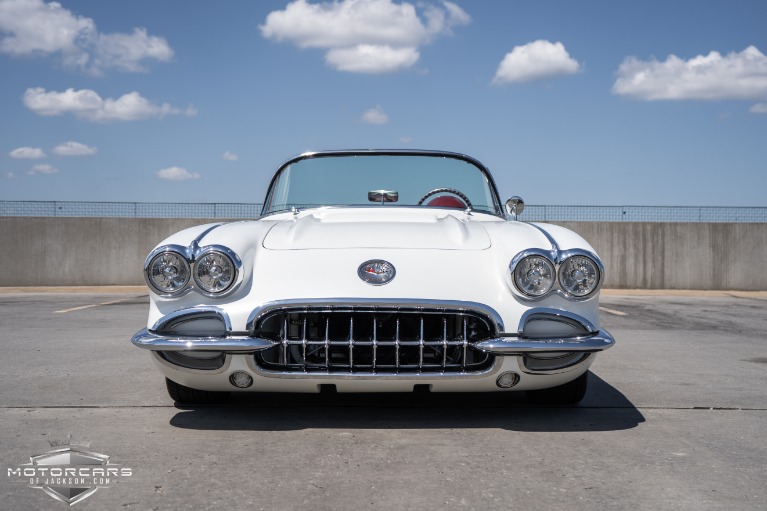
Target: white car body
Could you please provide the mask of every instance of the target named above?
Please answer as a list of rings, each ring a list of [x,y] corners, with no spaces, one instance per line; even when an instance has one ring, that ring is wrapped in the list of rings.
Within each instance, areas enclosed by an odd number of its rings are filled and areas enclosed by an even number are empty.
[[[585,390],[585,374],[599,352],[612,346],[615,340],[599,326],[599,289],[605,273],[592,247],[576,233],[555,225],[524,223],[501,211],[491,176],[486,178],[496,210],[491,212],[463,208],[415,205],[344,205],[323,205],[270,212],[255,220],[207,224],[180,231],[162,242],[148,257],[145,269],[152,293],[147,328],[134,335],[134,345],[150,350],[175,399],[193,401],[233,391],[313,393],[333,388],[338,392],[413,392],[416,385],[433,392],[533,391],[539,389],[563,389],[572,396],[548,401],[577,402]],[[589,257],[597,270],[593,291],[584,297],[570,296],[559,281],[542,297],[528,297],[514,282],[513,260],[523,254],[542,254],[559,270],[568,256]],[[219,295],[205,292],[193,279],[175,292],[163,293],[152,284],[152,266],[166,272],[169,264],[157,262],[162,253],[182,254],[188,261],[188,271],[200,273],[196,261],[210,250],[226,253],[238,268],[228,289]],[[308,154],[289,161],[280,170],[316,158],[376,157],[445,158],[473,165],[482,165],[463,155],[417,151],[364,151]],[[384,284],[365,282],[365,275],[392,279]],[[384,266],[363,266],[370,261],[384,261]],[[582,390],[571,389],[577,379]]]

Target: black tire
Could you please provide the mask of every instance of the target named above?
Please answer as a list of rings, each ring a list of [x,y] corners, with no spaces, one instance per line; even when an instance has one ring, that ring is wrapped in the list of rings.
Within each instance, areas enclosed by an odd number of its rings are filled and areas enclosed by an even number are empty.
[[[588,385],[588,376],[589,372],[587,371],[576,379],[562,385],[545,389],[527,391],[527,399],[533,403],[549,405],[570,404],[575,404],[581,401],[585,395]]]
[[[229,397],[229,392],[223,392],[205,391],[184,386],[166,378],[166,385],[168,393],[175,402],[181,404],[212,404],[225,402]]]

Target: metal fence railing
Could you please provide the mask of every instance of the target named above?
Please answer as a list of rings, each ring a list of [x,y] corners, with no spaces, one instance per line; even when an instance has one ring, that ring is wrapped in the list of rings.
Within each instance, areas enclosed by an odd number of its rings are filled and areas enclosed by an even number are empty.
[[[80,202],[58,201],[0,201],[0,216],[61,217],[122,217],[145,218],[165,218],[238,219],[257,218],[261,213],[261,203],[152,203],[130,202]]]
[[[131,202],[82,202],[60,201],[0,201],[0,217],[22,216],[29,217],[109,217],[164,218],[237,219],[257,218],[261,212],[261,203],[153,203]],[[767,207],[727,207],[705,206],[694,207],[682,206],[675,207],[663,206],[577,206],[527,205],[519,220],[533,221],[645,222],[767,223]]]

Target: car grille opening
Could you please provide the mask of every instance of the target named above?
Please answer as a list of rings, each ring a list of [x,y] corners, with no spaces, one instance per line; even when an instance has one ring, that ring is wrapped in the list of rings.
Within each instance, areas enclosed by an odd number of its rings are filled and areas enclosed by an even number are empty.
[[[495,330],[490,319],[477,312],[417,309],[413,310],[378,308],[367,309],[345,308],[302,308],[298,310],[281,309],[267,313],[256,321],[254,336],[270,339],[279,344],[254,355],[256,364],[264,369],[286,372],[376,373],[471,372],[484,370],[493,364],[493,356],[472,347],[474,343],[494,337]]]

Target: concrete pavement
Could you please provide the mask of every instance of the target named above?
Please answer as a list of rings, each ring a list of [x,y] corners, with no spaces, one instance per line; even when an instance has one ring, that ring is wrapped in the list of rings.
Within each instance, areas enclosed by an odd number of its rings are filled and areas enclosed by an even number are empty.
[[[305,396],[259,395],[238,398],[228,406],[180,408],[173,405],[147,353],[132,346],[128,338],[144,324],[148,299],[141,287],[100,292],[0,292],[0,338],[6,354],[0,358],[0,466],[0,491],[5,509],[64,509],[68,507],[6,472],[51,449],[47,440],[67,438],[90,441],[90,450],[110,456],[110,462],[133,469],[131,477],[121,478],[76,505],[78,509],[359,509],[633,509],[760,509],[767,503],[767,391],[767,302],[763,295],[605,293],[603,323],[617,338],[618,345],[597,357],[586,399],[576,407],[541,408],[509,395],[367,395]]]

